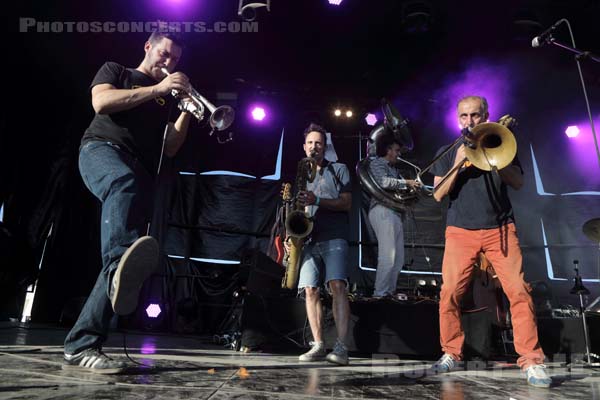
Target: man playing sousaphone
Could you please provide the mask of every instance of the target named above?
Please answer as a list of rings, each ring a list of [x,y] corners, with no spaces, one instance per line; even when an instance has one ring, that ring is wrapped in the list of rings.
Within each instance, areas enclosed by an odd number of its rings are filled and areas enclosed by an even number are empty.
[[[550,387],[551,380],[544,371],[544,354],[539,344],[533,304],[528,284],[524,281],[521,250],[516,232],[514,214],[508,194],[508,187],[518,190],[523,184],[523,170],[516,156],[506,167],[487,171],[476,167],[468,161],[464,165],[466,151],[463,143],[445,154],[434,164],[430,171],[434,176],[434,197],[439,203],[445,196],[449,196],[449,207],[447,215],[446,241],[442,269],[443,282],[440,301],[440,339],[444,355],[432,366],[432,371],[437,373],[450,371],[455,368],[462,357],[464,335],[461,324],[459,303],[468,286],[477,255],[481,251],[494,267],[510,305],[514,335],[515,349],[520,356],[517,362],[520,368],[526,373],[527,381],[531,386]],[[459,123],[467,137],[472,130],[478,131],[489,118],[487,99],[479,96],[467,96],[458,101],[457,112]],[[448,145],[437,152],[442,153]],[[486,147],[480,142],[477,147]]]
[[[307,210],[308,214],[315,218],[310,242],[304,246],[302,253],[298,291],[305,294],[307,315],[314,340],[309,351],[299,356],[300,361],[308,362],[324,360],[341,365],[348,365],[348,356],[345,341],[348,328],[349,310],[349,303],[347,295],[348,281],[348,252],[349,212],[352,202],[349,170],[345,164],[327,161],[324,156],[327,139],[325,130],[317,124],[310,124],[304,132],[305,140],[303,147],[307,157],[312,157],[316,160],[317,168],[315,179],[307,184],[306,191],[299,192],[298,200]],[[322,309],[320,288],[323,282],[333,299],[333,313],[337,331],[337,339],[332,351],[327,355],[322,336]]]
[[[404,264],[404,242],[403,217],[401,213],[390,208],[374,197],[371,197],[368,216],[376,236],[378,245],[378,257],[377,268],[373,298],[384,298],[394,296],[396,292],[398,276]],[[421,186],[420,182],[403,178],[396,166],[398,158],[401,154],[402,146],[398,139],[390,132],[385,132],[376,138],[376,153],[377,157],[370,162],[369,169],[374,180],[385,190],[403,190],[409,188],[417,188]]]

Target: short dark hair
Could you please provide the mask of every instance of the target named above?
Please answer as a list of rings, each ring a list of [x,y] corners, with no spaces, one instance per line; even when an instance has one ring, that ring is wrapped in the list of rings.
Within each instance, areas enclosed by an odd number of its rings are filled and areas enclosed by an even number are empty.
[[[321,126],[315,123],[311,122],[307,128],[303,131],[305,141],[309,133],[313,132],[317,132],[321,133],[323,140],[324,147],[327,143],[327,139],[326,130]]]
[[[153,31],[148,40],[150,43],[155,44],[159,42],[164,38],[170,39],[172,41],[181,48],[185,48],[185,42],[184,37],[181,32],[172,30],[167,26],[161,25],[160,21],[158,30]]]
[[[386,156],[389,148],[395,143],[402,147],[401,143],[397,140],[391,132],[385,131],[377,137],[375,142],[376,148],[376,155],[380,157]]]
[[[488,102],[486,98],[482,96],[472,95],[468,95],[470,96],[465,96],[460,99],[457,103],[457,108],[463,102],[467,100],[476,100],[480,101],[482,112],[482,116],[488,113]]]

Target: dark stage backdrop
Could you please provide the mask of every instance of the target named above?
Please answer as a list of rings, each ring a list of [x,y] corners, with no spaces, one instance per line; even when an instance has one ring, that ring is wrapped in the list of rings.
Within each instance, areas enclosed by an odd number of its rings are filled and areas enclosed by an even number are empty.
[[[580,229],[588,219],[600,217],[600,171],[573,56],[555,47],[531,48],[531,38],[560,18],[570,18],[578,47],[598,53],[597,2],[542,2],[538,7],[540,28],[520,36],[514,32],[517,12],[524,2],[487,3],[486,18],[465,19],[455,2],[436,2],[440,14],[430,32],[405,32],[393,15],[400,15],[404,2],[389,0],[374,8],[370,2],[353,2],[340,13],[326,8],[323,2],[304,2],[302,7],[276,7],[261,18],[259,32],[248,34],[192,34],[180,66],[201,93],[219,105],[225,91],[238,113],[232,142],[219,146],[203,124],[192,124],[189,139],[173,164],[173,178],[165,211],[170,222],[268,233],[281,181],[293,181],[297,160],[302,157],[302,130],[311,121],[320,122],[332,132],[339,159],[353,170],[370,129],[362,119],[367,112],[378,112],[380,97],[388,97],[409,120],[416,148],[406,157],[419,166],[427,165],[441,145],[452,142],[457,133],[453,110],[459,96],[476,93],[488,96],[493,121],[508,112],[520,121],[516,134],[520,158],[525,171],[525,186],[512,194],[524,256],[525,278],[546,287],[544,293],[554,305],[576,304],[577,299],[567,293],[572,286],[573,260],[579,259],[581,272],[594,298],[600,294],[598,282],[600,251],[597,244],[585,237]],[[80,2],[66,1],[43,7],[33,2],[20,2],[8,35],[17,56],[11,69],[28,78],[6,80],[12,99],[0,113],[0,200],[4,205],[4,222],[9,229],[27,233],[37,265],[43,240],[54,224],[39,279],[34,319],[55,322],[69,297],[87,296],[100,268],[98,202],[84,189],[77,171],[77,144],[93,116],[88,87],[98,68],[109,59],[135,68],[142,56],[146,33],[18,33],[18,16],[31,16],[40,21],[151,20],[166,17],[126,2],[109,1],[104,8],[82,6]],[[406,219],[407,262],[412,270],[439,272],[443,244],[444,206],[424,199]],[[236,259],[245,247],[264,244],[253,236],[170,226],[164,239],[167,251],[183,257]],[[374,266],[373,237],[364,215],[360,188],[354,177],[351,236],[353,243],[351,258],[352,281],[368,287],[373,273],[359,268]],[[582,66],[597,130],[600,124],[600,82],[597,64],[585,62]],[[188,20],[237,21],[235,4],[212,2],[210,7],[200,7]],[[249,124],[247,111],[253,102],[265,103],[270,115],[261,125]],[[353,107],[356,118],[349,120],[332,118],[332,107]],[[212,171],[232,171],[251,176],[182,175],[178,172],[200,174]],[[577,124],[581,130],[580,138],[567,139],[564,128]],[[562,25],[556,36],[566,42],[570,38]],[[32,93],[37,94],[35,111],[30,106]],[[281,149],[281,175],[275,176]]]

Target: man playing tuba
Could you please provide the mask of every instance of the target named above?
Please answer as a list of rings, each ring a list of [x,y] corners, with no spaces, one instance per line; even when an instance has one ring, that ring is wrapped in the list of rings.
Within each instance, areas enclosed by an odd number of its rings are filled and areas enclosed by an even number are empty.
[[[398,211],[393,210],[379,201],[373,196],[370,201],[368,217],[377,238],[378,246],[378,259],[375,286],[373,298],[381,298],[395,295],[398,276],[404,264],[404,246],[403,215]],[[377,157],[370,162],[369,169],[374,180],[385,190],[402,190],[421,186],[417,180],[403,179],[395,165],[402,149],[401,145],[391,133],[386,132],[376,138],[376,151]]]
[[[314,340],[309,351],[299,356],[300,361],[308,362],[324,360],[341,365],[349,364],[345,340],[348,328],[349,312],[349,303],[347,295],[348,283],[348,252],[349,212],[352,202],[349,170],[345,164],[330,162],[324,158],[327,139],[325,130],[318,125],[311,123],[304,132],[305,140],[303,147],[307,157],[313,157],[318,165],[315,179],[307,184],[307,190],[299,192],[298,200],[306,209],[309,215],[315,219],[310,242],[304,246],[302,253],[298,291],[305,294],[306,310],[312,334]],[[322,336],[322,308],[320,290],[323,282],[333,299],[333,313],[337,331],[337,339],[332,352],[327,355]]]
[[[516,232],[514,214],[508,194],[508,187],[518,190],[523,184],[523,171],[517,157],[505,167],[497,170],[485,171],[468,162],[461,165],[465,159],[465,145],[461,144],[445,154],[433,166],[431,172],[434,176],[434,199],[439,202],[446,196],[450,197],[447,216],[446,241],[442,269],[443,283],[441,293],[439,313],[440,319],[440,340],[444,354],[432,367],[433,372],[447,372],[455,368],[462,355],[464,336],[461,324],[459,304],[468,286],[473,268],[479,252],[483,252],[494,268],[509,301],[513,327],[515,349],[520,356],[517,362],[520,368],[525,371],[528,383],[533,386],[550,387],[551,380],[544,371],[544,354],[539,344],[533,304],[528,283],[524,281],[521,250]],[[487,100],[479,96],[470,96],[460,99],[457,108],[458,121],[462,129],[470,131],[483,123],[487,122],[489,116]],[[449,146],[445,146],[438,154],[442,153]],[[479,143],[476,147],[486,147]]]

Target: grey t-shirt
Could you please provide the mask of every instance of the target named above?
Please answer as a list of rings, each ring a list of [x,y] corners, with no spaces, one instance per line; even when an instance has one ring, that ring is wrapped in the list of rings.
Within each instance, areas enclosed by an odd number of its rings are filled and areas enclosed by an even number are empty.
[[[331,163],[325,160],[323,166],[317,173],[313,182],[307,184],[307,190],[312,192],[318,197],[325,199],[335,199],[339,198],[341,193],[347,192],[351,192],[350,176],[349,171],[346,165],[341,163]],[[347,211],[336,211],[330,210],[317,206],[307,206],[307,213],[315,218],[313,230],[311,236],[313,242],[320,242],[335,239],[342,239],[349,240],[349,216]]]

